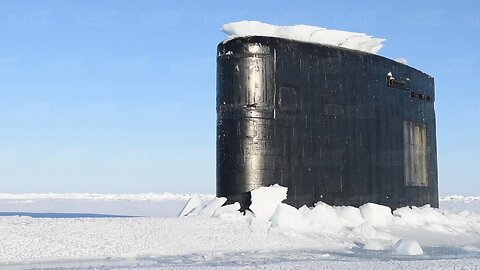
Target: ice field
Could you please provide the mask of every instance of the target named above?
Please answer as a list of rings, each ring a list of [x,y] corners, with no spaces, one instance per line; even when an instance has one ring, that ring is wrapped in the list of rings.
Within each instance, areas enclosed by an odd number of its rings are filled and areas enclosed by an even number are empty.
[[[197,195],[187,204],[192,195],[161,194],[0,194],[0,266],[9,269],[27,268],[80,269],[104,268],[173,269],[368,269],[392,269],[400,267],[415,269],[478,269],[480,265],[480,197],[443,196],[440,210],[428,207],[396,209],[392,214],[389,208],[373,204],[367,204],[360,207],[332,207],[319,202],[313,209],[305,207],[297,209],[281,203],[286,195],[286,189],[278,186],[259,189],[253,196],[252,213],[242,215],[236,211],[237,205],[219,207],[224,201],[211,195]],[[182,210],[186,216],[176,217]]]

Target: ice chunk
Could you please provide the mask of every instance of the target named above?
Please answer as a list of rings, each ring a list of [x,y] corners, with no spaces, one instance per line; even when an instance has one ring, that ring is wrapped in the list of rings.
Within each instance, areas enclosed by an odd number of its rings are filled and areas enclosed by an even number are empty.
[[[279,204],[276,209],[271,219],[271,225],[276,227],[285,228],[283,229],[303,230],[307,229],[305,225],[305,221],[299,210],[289,205],[285,204]]]
[[[353,232],[357,233],[361,238],[368,239],[374,238],[377,236],[377,232],[373,226],[366,222],[364,222],[364,223],[358,226],[353,229]]]
[[[368,250],[385,250],[386,247],[380,242],[376,240],[368,240],[363,247],[363,249]]]
[[[336,207],[334,208],[338,218],[345,227],[352,228],[356,227],[360,225],[366,221],[363,218],[359,209],[351,206],[339,206],[341,207]]]
[[[463,224],[462,216],[457,216],[453,218],[450,213],[443,213],[439,210],[433,208],[428,205],[426,205],[422,207],[404,207],[397,209],[393,212],[394,216],[394,220],[396,224],[400,225],[417,226],[425,226],[429,227],[439,225],[437,224],[451,225],[458,221]]]
[[[363,218],[370,224],[375,227],[378,226],[386,226],[391,223],[392,223],[393,219],[393,216],[389,207],[372,203],[368,203],[359,207],[359,209]]]
[[[201,216],[205,216],[210,217],[214,214],[216,210],[223,206],[223,205],[227,200],[226,198],[222,197],[218,198],[216,198],[206,206],[198,212],[198,215]]]
[[[281,202],[287,198],[287,188],[277,184],[267,187],[261,187],[251,191],[251,202],[250,209],[254,214],[257,219],[265,221],[269,221],[275,211],[277,207]]]
[[[416,211],[416,208],[412,209],[409,207],[404,207],[396,209],[393,213],[394,215],[394,219],[397,224],[405,225],[407,224],[415,226],[419,226],[424,225],[425,221],[424,217],[421,215],[419,211]]]
[[[423,254],[423,251],[417,241],[405,239],[401,239],[396,242],[396,243],[393,248],[393,250],[394,254],[403,255],[419,255]]]
[[[321,231],[328,234],[336,232],[344,228],[343,227],[333,207],[329,205],[322,202],[317,202],[315,206],[310,212],[307,216],[308,222],[310,226],[313,231]]]
[[[228,204],[223,206],[219,208],[215,211],[214,216],[227,213],[238,212],[240,209],[241,208],[239,203],[237,202],[236,202],[232,204]]]
[[[352,228],[364,222],[359,210],[353,207],[333,207],[322,202],[318,202],[313,209],[303,206],[299,209],[293,207],[285,204],[279,204],[270,220],[272,226],[300,231],[313,232],[319,232],[323,234],[335,234],[345,229],[345,227],[350,227]],[[342,215],[343,222],[338,213]]]
[[[200,209],[202,207],[203,203],[201,197],[197,194],[193,194],[178,216],[180,217],[189,215],[193,211],[196,209]]]
[[[217,209],[213,215],[213,217],[216,217],[221,219],[232,220],[236,220],[241,219],[245,216],[239,211],[241,207],[239,203],[235,201],[235,203],[227,205],[225,205]]]
[[[386,39],[377,38],[361,33],[333,30],[320,27],[306,25],[278,26],[269,24],[258,21],[241,21],[230,23],[224,25],[222,31],[231,37],[242,36],[267,36],[295,40],[303,42],[307,42],[335,46],[362,51],[375,54],[383,47],[383,43]]]

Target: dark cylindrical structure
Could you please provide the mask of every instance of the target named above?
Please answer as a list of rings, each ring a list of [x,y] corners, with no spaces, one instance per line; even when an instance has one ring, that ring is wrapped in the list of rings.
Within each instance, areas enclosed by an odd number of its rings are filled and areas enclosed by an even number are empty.
[[[334,205],[351,205],[358,206],[367,202],[374,202],[395,208],[407,205],[431,205],[438,208],[438,195],[433,77],[411,67],[377,55],[342,48],[269,37],[254,36],[236,38],[219,44],[217,62],[217,196],[227,197],[230,202],[238,201],[248,207],[249,191],[258,187],[277,183],[288,188],[287,203],[298,207],[304,205],[310,206],[319,201]]]

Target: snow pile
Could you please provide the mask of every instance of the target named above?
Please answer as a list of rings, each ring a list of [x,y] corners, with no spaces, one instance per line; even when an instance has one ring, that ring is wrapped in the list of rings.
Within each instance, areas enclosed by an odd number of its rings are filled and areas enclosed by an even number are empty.
[[[230,23],[224,25],[222,31],[227,34],[232,38],[240,36],[266,36],[289,39],[303,42],[307,42],[341,47],[376,54],[383,46],[385,39],[375,38],[364,33],[348,32],[346,31],[332,30],[320,27],[305,25],[282,26],[278,26],[260,22],[258,21],[241,21]]]

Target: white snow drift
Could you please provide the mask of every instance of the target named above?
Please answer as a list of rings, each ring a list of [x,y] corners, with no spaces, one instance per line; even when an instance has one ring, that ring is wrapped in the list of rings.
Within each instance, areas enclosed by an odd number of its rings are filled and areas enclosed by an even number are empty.
[[[320,44],[336,46],[376,54],[383,46],[385,39],[373,37],[364,33],[348,32],[346,31],[332,30],[320,27],[305,25],[282,26],[278,26],[256,21],[241,21],[230,23],[224,25],[222,31],[227,34],[232,38],[240,36],[266,36],[289,39],[304,42],[316,43]]]

